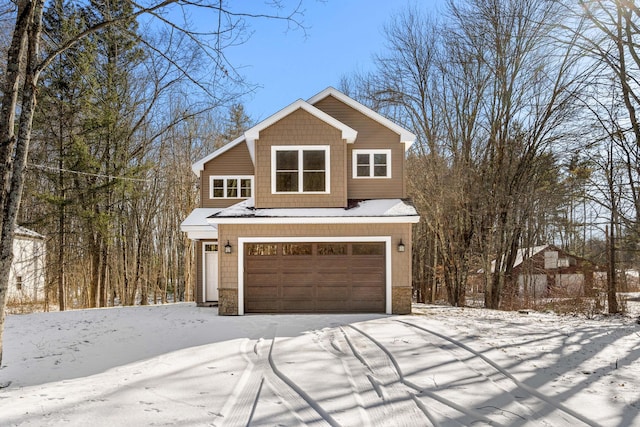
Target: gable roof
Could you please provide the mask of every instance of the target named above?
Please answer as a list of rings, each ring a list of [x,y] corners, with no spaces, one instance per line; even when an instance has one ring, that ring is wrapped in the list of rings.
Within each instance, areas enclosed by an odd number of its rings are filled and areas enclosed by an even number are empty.
[[[41,234],[29,229],[19,225],[16,225],[14,232],[15,237],[18,238],[26,238],[31,239],[44,240],[45,237]]]
[[[297,110],[302,109],[342,132],[342,139],[344,139],[349,143],[354,143],[357,136],[357,131],[348,126],[326,113],[315,107],[306,101],[299,99],[261,122],[245,132],[245,136],[248,141],[254,141],[259,138],[259,132],[268,127]]]
[[[552,245],[547,244],[538,246],[517,249],[516,256],[514,263],[514,268],[518,266],[524,262],[524,260],[532,257],[549,247]],[[491,272],[494,273],[495,271],[496,259],[491,261]]]
[[[259,139],[259,135],[261,131],[294,112],[301,109],[307,112],[331,126],[341,131],[343,139],[348,143],[354,143],[357,136],[357,131],[348,126],[302,99],[299,99],[246,131],[242,136],[218,149],[192,165],[193,173],[199,176],[206,163],[215,158],[239,144],[245,142],[249,151],[252,161],[255,165],[255,140]]]
[[[400,142],[405,143],[405,152],[415,141],[416,135],[400,126],[378,113],[360,103],[334,88],[329,86],[328,88],[308,99],[307,102],[313,105],[329,96],[333,97],[375,121],[388,128],[400,136]]]
[[[539,246],[523,248],[518,249],[516,253],[516,258],[514,263],[514,267],[518,266],[523,263],[526,259],[530,258],[536,255],[542,251],[548,248],[555,248],[551,245],[543,245]]]

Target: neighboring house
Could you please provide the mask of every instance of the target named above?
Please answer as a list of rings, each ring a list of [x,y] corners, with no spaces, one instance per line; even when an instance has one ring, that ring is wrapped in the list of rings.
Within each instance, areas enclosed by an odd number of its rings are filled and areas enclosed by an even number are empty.
[[[18,303],[29,302],[36,302],[44,300],[45,272],[45,243],[44,236],[38,233],[17,225],[15,232],[13,246],[13,259],[9,278],[8,295],[9,301]]]
[[[245,132],[242,136],[195,163],[192,170],[200,179],[201,203],[180,226],[196,244],[197,261],[196,300],[199,306],[219,302],[219,314],[310,312],[356,312],[409,313],[411,309],[411,229],[420,218],[411,203],[406,200],[405,169],[405,152],[416,138],[413,134],[333,88],[328,88],[306,101],[298,100]]]
[[[581,296],[587,294],[591,294],[595,286],[597,272],[604,271],[603,267],[597,265],[583,258],[572,255],[552,245],[544,245],[530,248],[523,248],[518,250],[513,270],[513,277],[517,278],[518,290],[519,295],[533,297],[560,296]]]

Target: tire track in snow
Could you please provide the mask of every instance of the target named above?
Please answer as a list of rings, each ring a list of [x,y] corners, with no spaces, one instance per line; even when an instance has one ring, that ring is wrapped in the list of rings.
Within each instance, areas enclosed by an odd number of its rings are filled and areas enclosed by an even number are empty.
[[[395,321],[405,325],[425,332],[445,340],[463,349],[479,358],[492,367],[501,374],[512,381],[517,387],[556,409],[589,426],[594,427],[602,427],[597,423],[588,419],[575,411],[555,401],[553,397],[542,394],[535,389],[521,382],[510,373],[492,360],[481,353],[474,350],[463,343],[447,336],[410,322],[399,320]]]
[[[264,395],[264,390],[268,389],[284,403],[299,424],[314,426],[339,426],[331,416],[322,410],[319,404],[312,399],[292,381],[279,371],[273,360],[272,354],[275,343],[275,329],[268,339],[248,340],[244,341],[241,346],[241,352],[248,364],[234,389],[221,410],[222,420],[222,426],[236,427],[241,426],[249,426],[259,421],[256,417],[260,411],[260,397]]]
[[[380,402],[372,395],[372,389],[370,384],[364,379],[365,375],[364,368],[361,364],[350,355],[345,348],[342,327],[338,329],[334,328],[328,329],[326,328],[316,333],[316,341],[320,348],[331,355],[337,360],[339,360],[346,375],[357,406],[358,416],[360,419],[359,425],[365,427],[373,426],[371,414],[375,420],[380,408],[376,405]]]
[[[531,407],[523,401],[522,395],[513,392],[519,389],[509,380],[483,361],[478,359],[467,351],[445,340],[441,339],[442,344],[433,341],[433,337],[427,339],[425,335],[406,325],[402,325],[435,349],[453,355],[455,361],[476,375],[483,384],[477,384],[482,387],[491,386],[504,393],[497,395],[487,394],[486,400],[478,410],[494,410],[491,415],[512,418],[507,423],[526,421],[548,427],[572,426],[574,425],[566,420],[554,420],[550,421],[543,418],[543,414],[537,409]],[[539,399],[534,398],[536,404],[540,404]],[[509,384],[502,384],[505,380]],[[495,378],[497,374],[500,378]],[[522,394],[529,395],[526,392]]]
[[[436,409],[437,404],[440,404],[446,408],[452,408],[470,418],[459,423],[461,425],[474,424],[479,422],[483,422],[489,425],[501,426],[502,425],[488,418],[484,415],[476,411],[467,408],[443,397],[420,386],[407,379],[394,356],[385,346],[373,337],[359,328],[352,325],[347,325],[352,329],[372,343],[381,351],[384,353],[384,361],[388,365],[386,368],[376,367],[375,372],[381,374],[382,381],[379,379],[376,380],[386,387],[392,386],[397,383],[404,385],[403,389],[405,394],[426,418],[423,422],[428,420],[433,426],[440,425],[433,412],[437,412],[441,415],[455,422],[455,418],[447,416],[445,411]],[[432,408],[420,403],[420,396],[431,397],[429,398],[438,403]]]
[[[359,425],[368,426],[431,425],[439,427],[436,419],[427,413],[427,408],[417,402],[411,390],[401,383],[391,364],[385,356],[380,354],[379,350],[367,340],[362,338],[359,334],[350,333],[343,327],[339,327],[338,332],[334,329],[325,332],[319,337],[318,342],[321,348],[341,361],[348,378],[357,401],[362,407]]]

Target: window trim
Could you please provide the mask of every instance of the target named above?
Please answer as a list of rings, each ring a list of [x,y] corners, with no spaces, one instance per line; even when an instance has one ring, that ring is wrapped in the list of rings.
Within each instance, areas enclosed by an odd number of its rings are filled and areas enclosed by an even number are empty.
[[[392,178],[391,161],[391,149],[352,149],[352,179],[388,179]],[[357,176],[357,158],[359,154],[368,154],[370,161],[369,165],[370,167],[368,176]],[[375,171],[374,156],[376,154],[385,154],[387,159],[386,168],[387,166],[386,176],[374,176]]]
[[[330,156],[330,145],[275,145],[271,147],[271,194],[330,194],[330,173],[331,169]],[[298,151],[298,191],[277,191],[276,186],[276,153],[279,151]],[[325,191],[304,191],[303,188],[304,183],[303,154],[304,151],[325,151]]]
[[[209,178],[209,198],[214,200],[225,199],[247,199],[254,196],[254,177],[251,175],[211,175]],[[233,180],[237,180],[238,185],[237,188],[238,192],[237,197],[227,197],[227,188],[228,180]],[[247,197],[242,197],[241,194],[242,187],[241,184],[241,180],[246,180],[249,179],[251,183],[251,196]],[[214,197],[214,186],[213,184],[214,180],[223,180],[223,197]]]

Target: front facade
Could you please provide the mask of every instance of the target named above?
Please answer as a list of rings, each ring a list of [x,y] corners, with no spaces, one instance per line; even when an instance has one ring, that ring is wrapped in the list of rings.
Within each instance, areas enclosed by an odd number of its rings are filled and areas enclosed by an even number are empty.
[[[193,169],[200,179],[201,203],[180,226],[196,244],[197,262],[196,296],[199,305],[219,305],[219,314],[240,315],[245,313],[340,312],[408,313],[411,309],[411,224],[417,222],[419,217],[411,203],[406,200],[404,174],[405,152],[414,140],[414,135],[334,89],[329,88],[306,101],[299,100],[250,129],[242,136],[194,164]]]

